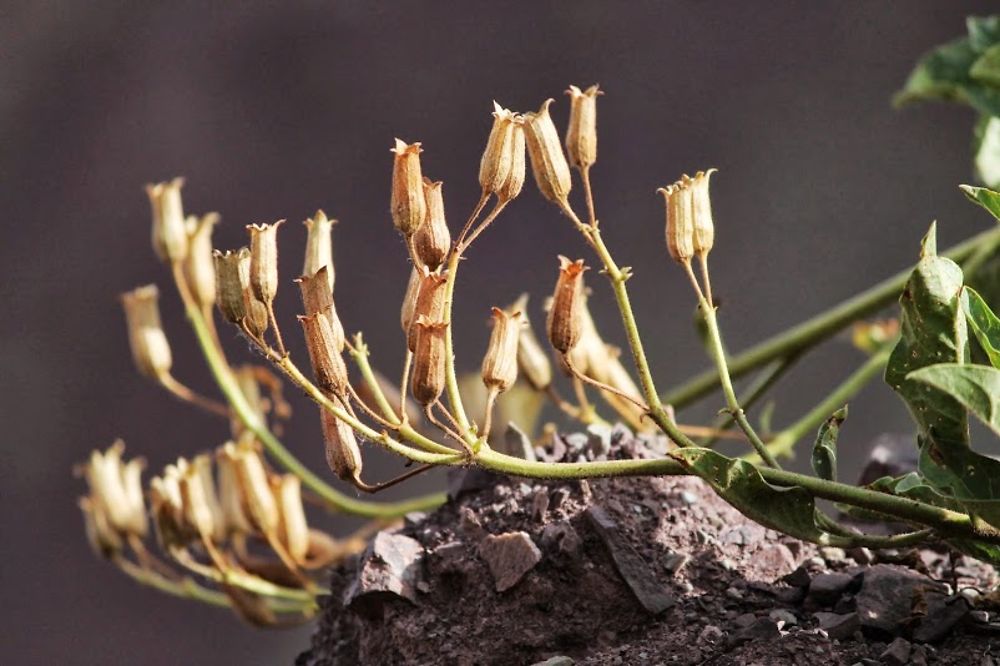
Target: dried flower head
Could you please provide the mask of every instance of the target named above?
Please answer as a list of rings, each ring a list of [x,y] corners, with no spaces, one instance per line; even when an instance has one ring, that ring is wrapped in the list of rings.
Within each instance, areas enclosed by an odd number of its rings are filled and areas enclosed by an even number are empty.
[[[217,450],[216,457],[216,462],[218,469],[218,493],[223,521],[227,534],[249,534],[253,529],[244,501],[244,494],[241,487],[236,467],[237,451],[234,442],[228,442]]]
[[[581,91],[578,87],[571,85],[567,91],[571,100],[570,117],[565,139],[565,143],[570,164],[581,170],[587,169],[595,163],[597,158],[596,101],[598,95],[603,94],[596,83],[585,91]]]
[[[391,203],[391,212],[394,225],[407,238],[413,235],[426,219],[426,207],[419,156],[422,151],[420,142],[409,144],[397,138],[391,152],[395,153],[392,178]]]
[[[704,257],[710,252],[714,244],[714,227],[709,190],[709,178],[718,170],[713,168],[706,171],[698,171],[692,181],[693,243],[694,252],[698,255]]]
[[[500,201],[511,201],[519,195],[524,185],[526,174],[526,146],[524,125],[525,121],[523,116],[518,115],[513,119],[511,141],[512,146],[511,153],[511,167],[507,177],[496,194]]]
[[[680,180],[664,188],[660,188],[658,192],[664,195],[666,207],[666,240],[669,253],[674,260],[680,263],[689,262],[694,255],[694,233],[693,204],[690,178],[686,176]]]
[[[247,292],[249,288],[250,262],[251,258],[249,248],[243,247],[236,251],[214,251],[213,256],[215,265],[217,301],[220,312],[226,321],[237,324],[241,323],[247,315]]]
[[[269,484],[268,475],[261,457],[252,442],[244,440],[238,443],[233,450],[235,471],[243,494],[243,504],[247,509],[247,513],[256,529],[266,535],[274,534],[280,520],[277,505]]]
[[[338,353],[343,351],[345,344],[345,334],[343,325],[336,311],[335,305],[326,275],[327,267],[323,266],[316,273],[302,276],[295,280],[299,285],[306,315],[322,314],[329,320]]]
[[[256,298],[266,305],[272,303],[277,293],[279,281],[277,231],[280,226],[286,220],[280,220],[272,224],[258,224],[246,225],[251,237],[250,250],[251,255],[250,268],[250,285]]]
[[[161,476],[151,479],[149,491],[151,510],[158,539],[161,545],[168,550],[174,547],[183,547],[196,535],[185,519],[180,488],[180,471],[176,465],[168,465]]]
[[[565,204],[572,186],[570,170],[561,146],[557,131],[549,113],[549,107],[554,100],[548,98],[537,112],[525,114],[525,132],[527,149],[535,179],[541,193],[548,199],[559,204]]]
[[[424,268],[421,272],[417,296],[411,318],[411,324],[408,331],[408,348],[415,353],[416,339],[416,333],[412,324],[422,316],[429,321],[443,321],[444,315],[444,306],[447,278],[447,270],[441,270],[432,272]]]
[[[141,475],[146,463],[142,458],[131,459],[128,463],[123,463],[124,443],[119,439],[104,452],[94,450],[82,470],[90,491],[89,500],[95,521],[106,520],[110,528],[121,534],[130,534],[141,537],[145,536],[148,528],[141,482]]]
[[[212,506],[215,501],[214,496],[210,499],[207,490],[195,465],[190,463],[181,467],[181,475],[179,481],[179,486],[181,494],[184,519],[203,539],[213,539],[218,528],[221,532],[222,526],[217,521],[217,512]]]
[[[552,381],[552,367],[548,355],[541,345],[534,333],[529,321],[524,314],[527,310],[528,294],[524,293],[520,296],[517,301],[507,308],[508,313],[520,312],[525,318],[519,332],[517,352],[517,361],[520,373],[524,378],[535,390],[542,391],[548,388]]]
[[[513,121],[516,115],[509,110],[502,107],[494,100],[493,123],[484,152],[481,159],[479,174],[479,182],[485,195],[498,193],[508,178],[512,167],[513,151]]]
[[[120,535],[111,525],[108,517],[101,506],[88,497],[81,497],[78,501],[78,505],[84,516],[85,529],[88,541],[92,549],[99,557],[112,558],[122,551],[124,543]]]
[[[414,234],[413,239],[414,248],[418,259],[431,270],[436,270],[444,261],[450,248],[451,240],[449,229],[446,221],[441,181],[434,182],[424,177],[423,182],[426,206],[426,217],[424,222]]]
[[[162,327],[158,304],[158,288],[154,285],[147,285],[122,294],[121,301],[125,312],[130,346],[136,367],[145,376],[158,380],[169,374],[172,364],[172,356],[170,346]]]
[[[510,388],[517,379],[518,365],[517,359],[518,343],[524,321],[520,311],[510,314],[493,306],[492,311],[493,328],[488,346],[481,367],[481,376],[485,385],[502,393]]]
[[[199,305],[207,311],[214,306],[216,299],[216,279],[212,245],[212,234],[214,226],[218,223],[220,218],[217,213],[208,213],[200,218],[193,216],[188,216],[186,223],[189,236],[189,250],[184,263],[184,272],[190,286],[192,296]]]
[[[321,407],[320,409],[322,430],[324,439],[326,458],[330,469],[341,479],[347,481],[357,481],[360,476],[362,465],[360,450],[353,428],[348,424],[329,411]]]
[[[318,313],[297,317],[302,325],[307,347],[317,386],[327,394],[339,396],[346,395],[349,383],[347,369],[338,346],[343,348],[343,337],[338,341],[327,316]]]
[[[334,290],[335,276],[335,270],[332,253],[332,226],[338,223],[336,219],[328,219],[323,210],[318,210],[313,217],[308,219],[303,222],[307,229],[307,237],[304,264],[302,275],[313,275],[325,267],[326,271],[325,276],[329,284],[330,292]]]
[[[306,561],[308,555],[310,538],[308,525],[302,501],[300,479],[292,474],[283,474],[272,479],[272,491],[277,500],[280,514],[279,529],[279,539],[295,562],[301,564]]]
[[[411,331],[414,342],[411,389],[414,398],[422,405],[433,404],[440,396],[445,386],[446,362],[446,354],[445,337],[448,325],[444,322],[432,320],[420,314],[411,327]]]
[[[181,195],[181,189],[184,183],[184,178],[176,178],[170,181],[147,185],[146,191],[150,201],[153,221],[152,226],[152,243],[154,250],[161,261],[172,262],[182,262],[188,251],[188,237]]]
[[[560,271],[548,315],[547,328],[549,339],[554,348],[561,353],[566,354],[579,342],[582,332],[582,311],[585,298],[583,291],[583,273],[587,269],[582,259],[572,261],[559,255]]]

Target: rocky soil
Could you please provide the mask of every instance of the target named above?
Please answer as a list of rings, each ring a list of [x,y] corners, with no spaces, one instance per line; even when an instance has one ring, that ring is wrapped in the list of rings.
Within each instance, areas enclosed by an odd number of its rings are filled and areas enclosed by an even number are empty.
[[[998,576],[992,568],[944,550],[885,551],[822,549],[780,535],[745,519],[695,478],[636,478],[582,482],[538,482],[465,470],[452,479],[451,501],[430,515],[410,515],[402,528],[380,532],[363,555],[332,572],[331,590],[310,649],[296,660],[300,666],[355,664],[550,664],[662,664],[666,665],[883,664],[1000,665],[1000,594],[993,592]],[[561,437],[550,450],[527,451],[549,459],[652,457],[662,454],[662,441],[635,439],[623,428],[607,433]]]

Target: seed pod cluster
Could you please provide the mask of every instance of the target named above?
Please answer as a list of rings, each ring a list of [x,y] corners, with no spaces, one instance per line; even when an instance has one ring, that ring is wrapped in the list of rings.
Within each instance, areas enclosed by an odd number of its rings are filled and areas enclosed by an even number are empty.
[[[313,275],[325,267],[326,271],[325,276],[329,284],[329,290],[333,292],[335,281],[335,270],[332,253],[332,229],[338,220],[328,218],[322,210],[318,210],[315,215],[303,222],[307,229],[307,235],[305,255],[302,275],[306,276]]]
[[[141,475],[146,463],[142,458],[135,458],[126,463],[122,459],[125,444],[119,439],[104,452],[93,451],[88,461],[81,469],[89,488],[89,495],[82,509],[91,524],[93,543],[110,547],[127,535],[132,535],[142,538],[147,534],[148,526],[141,482]]]
[[[423,186],[426,208],[426,216],[424,222],[413,235],[413,243],[416,254],[420,261],[432,271],[437,269],[444,262],[451,245],[450,233],[446,222],[441,181],[434,182],[427,178],[423,178]]]
[[[585,296],[583,290],[583,273],[587,269],[582,259],[572,261],[559,255],[560,271],[554,291],[547,321],[547,330],[550,343],[559,353],[566,354],[579,342],[582,334],[582,313]]]
[[[324,266],[314,273],[303,275],[295,280],[299,285],[304,308],[306,315],[320,314],[326,317],[329,321],[334,341],[334,345],[338,353],[343,352],[346,340],[343,325],[336,311],[335,305],[327,274],[327,266]]]
[[[569,122],[565,139],[565,143],[570,164],[577,169],[583,170],[587,169],[595,163],[597,158],[596,103],[597,96],[603,93],[596,84],[583,91],[572,84],[566,92],[570,95],[571,104]]]
[[[158,305],[158,288],[154,285],[147,285],[121,295],[121,301],[125,312],[130,346],[135,365],[142,374],[150,378],[158,380],[169,374],[172,364],[172,356],[169,344],[162,327]]]
[[[481,377],[486,386],[501,393],[507,391],[517,379],[518,367],[517,359],[519,338],[523,324],[523,316],[520,311],[510,314],[494,306],[492,310],[493,328],[488,346],[481,367]]]
[[[362,462],[360,450],[354,431],[351,426],[327,410],[320,407],[321,423],[325,446],[326,460],[331,470],[341,479],[347,481],[359,481]]]
[[[215,261],[217,304],[225,320],[238,325],[245,324],[254,335],[261,336],[267,328],[268,318],[267,308],[256,296],[251,287],[250,280],[252,257],[249,248],[243,247],[236,251],[213,251],[213,257]]]
[[[535,179],[541,193],[549,200],[562,205],[566,204],[572,184],[569,166],[562,149],[556,129],[549,112],[549,107],[554,100],[548,98],[537,112],[525,114],[525,133],[527,149]]]
[[[391,213],[395,227],[407,238],[413,235],[426,219],[426,205],[424,193],[420,159],[421,143],[408,144],[397,138],[391,152],[395,154],[392,177],[391,202]]]
[[[709,178],[716,170],[711,168],[707,171],[699,171],[693,179],[685,174],[680,180],[657,191],[665,197],[666,219],[666,239],[669,253],[674,260],[682,264],[689,262],[695,254],[705,258],[714,245],[714,229],[709,192]]]
[[[184,264],[184,272],[189,283],[194,300],[205,310],[209,310],[214,306],[216,299],[216,280],[212,246],[212,234],[214,226],[219,222],[218,213],[210,213],[201,217],[189,216],[186,221],[189,240],[189,249]]]
[[[146,191],[150,201],[153,221],[152,226],[152,243],[155,253],[161,261],[174,263],[183,261],[188,251],[188,237],[181,195],[181,189],[184,183],[184,178],[176,178],[168,182],[146,185]]]

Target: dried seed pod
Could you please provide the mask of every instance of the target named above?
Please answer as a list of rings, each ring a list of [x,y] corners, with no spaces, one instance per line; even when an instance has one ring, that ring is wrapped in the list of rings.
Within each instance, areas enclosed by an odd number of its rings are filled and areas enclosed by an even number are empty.
[[[328,268],[324,265],[316,273],[301,276],[295,280],[299,285],[306,315],[323,314],[329,320],[336,344],[338,353],[343,351],[346,342],[344,328],[336,310],[326,273]]]
[[[572,184],[570,171],[554,124],[549,113],[549,107],[554,100],[549,98],[541,106],[538,112],[525,114],[525,130],[527,150],[536,182],[543,196],[556,203],[563,204],[567,201]]]
[[[285,474],[273,479],[272,490],[278,501],[280,516],[279,538],[294,561],[300,564],[306,560],[309,548],[309,530],[301,496],[301,483],[298,477],[292,474]]]
[[[183,504],[180,489],[180,472],[175,465],[167,465],[162,476],[153,478],[150,483],[150,504],[159,543],[166,550],[175,547],[183,547],[196,535],[184,519]]]
[[[345,363],[337,346],[338,342],[328,319],[325,315],[317,313],[298,317],[302,325],[307,347],[317,386],[327,394],[342,396],[346,394],[349,380]]]
[[[391,213],[395,227],[407,238],[413,235],[426,219],[426,206],[423,188],[420,159],[419,155],[422,151],[420,143],[408,144],[397,138],[391,152],[395,153],[392,178]]]
[[[692,186],[693,234],[693,249],[696,254],[704,257],[710,252],[714,244],[714,228],[709,191],[709,178],[718,170],[713,168],[707,171],[698,171],[693,179]]]
[[[492,307],[493,328],[488,347],[481,366],[481,375],[484,385],[501,393],[508,389],[517,379],[518,364],[517,359],[518,343],[524,321],[521,312],[508,313],[498,308]]]
[[[269,318],[267,306],[253,295],[252,291],[248,289],[245,293],[247,314],[243,322],[251,333],[258,338],[262,338],[265,332],[268,328]]]
[[[422,405],[432,404],[439,398],[444,388],[446,369],[445,338],[448,323],[432,320],[421,314],[410,327],[415,341],[412,369],[411,390],[414,398]]]
[[[197,303],[207,310],[214,306],[216,299],[216,278],[212,244],[212,230],[220,219],[218,213],[210,213],[201,217],[189,216],[186,222],[189,238],[189,249],[184,264],[184,272],[190,286],[192,295]]]
[[[212,516],[213,530],[213,538],[216,542],[220,542],[226,537],[225,520],[213,473],[212,457],[206,453],[198,455],[191,460],[191,467],[201,485],[206,504]]]
[[[227,535],[236,534],[249,534],[253,528],[244,503],[244,499],[236,469],[236,460],[237,456],[236,445],[232,442],[228,442],[217,450],[216,458],[218,470],[218,490],[223,521]]]
[[[523,325],[520,329],[517,350],[517,362],[520,373],[535,390],[542,391],[548,388],[552,381],[552,368],[548,355],[537,339],[531,326],[529,319],[525,318]],[[521,312],[523,317],[527,310],[528,295],[525,293],[520,296],[516,302],[507,308],[507,313]]]
[[[211,507],[203,483],[194,465],[187,464],[181,475],[179,485],[181,493],[184,519],[189,525],[193,527],[202,538],[213,539],[217,528],[215,520],[216,516]]]
[[[88,541],[91,547],[99,557],[111,559],[123,550],[124,543],[120,535],[110,524],[108,517],[101,506],[88,497],[81,497],[78,501],[78,505],[84,516],[85,529]]]
[[[303,222],[307,229],[307,237],[304,264],[302,275],[313,275],[325,267],[326,271],[325,276],[329,284],[329,288],[332,294],[335,281],[335,270],[332,253],[332,226],[338,223],[336,219],[328,219],[323,210],[318,210],[313,217],[308,219]]]
[[[526,174],[526,155],[524,121],[524,117],[519,115],[513,120],[511,142],[512,146],[511,153],[511,168],[507,177],[497,193],[499,201],[510,201],[519,195],[524,185]]]
[[[447,277],[447,271],[441,270],[430,272],[426,268],[421,270],[420,282],[414,307],[411,317],[411,324],[408,330],[408,350],[416,352],[416,332],[412,324],[422,316],[429,321],[444,321],[444,305]]]
[[[686,181],[682,179],[664,188],[660,188],[658,192],[664,195],[666,206],[666,240],[669,253],[674,260],[680,263],[689,262],[694,254],[694,228],[691,190],[688,177]]]
[[[105,452],[93,451],[88,462],[83,468],[83,473],[89,486],[91,502],[97,506],[111,528],[123,534],[133,534],[143,538],[147,531],[146,515],[141,483],[141,474],[146,463],[141,459],[133,459],[126,464],[121,461],[125,443],[118,439]]]
[[[162,327],[158,305],[158,288],[154,285],[146,285],[121,295],[121,301],[125,312],[130,346],[135,364],[140,373],[153,379],[158,379],[169,374],[172,363],[172,356],[170,347]]]
[[[279,277],[278,266],[278,257],[277,234],[278,229],[285,220],[280,220],[272,224],[258,224],[246,225],[251,237],[250,285],[256,298],[266,305],[272,303],[277,293]]]
[[[596,105],[596,97],[602,93],[596,84],[583,91],[572,84],[566,92],[570,95],[571,101],[570,117],[565,139],[565,143],[570,164],[581,170],[587,169],[595,163],[597,158]]]
[[[361,472],[362,461],[360,451],[353,428],[335,415],[321,407],[320,410],[326,457],[330,469],[341,479],[347,481],[358,480]]]
[[[250,252],[248,248],[243,247],[238,250],[222,252],[218,250],[213,251],[213,256],[215,265],[217,301],[219,309],[225,320],[231,323],[240,324],[247,315],[247,301],[245,293],[249,288]]]
[[[582,332],[582,310],[585,298],[583,291],[583,273],[587,268],[582,260],[572,261],[559,255],[560,271],[547,319],[547,329],[550,342],[557,351],[564,354],[568,352],[579,342]]]
[[[152,228],[152,242],[154,250],[161,261],[181,262],[188,253],[188,237],[181,195],[181,189],[184,183],[184,178],[176,178],[170,181],[147,185],[146,191],[150,201],[153,221]]]
[[[267,535],[274,533],[278,526],[280,519],[276,502],[270,487],[267,473],[260,455],[251,443],[244,441],[235,446],[235,468],[240,488],[243,494],[243,504],[256,529]]]
[[[493,125],[481,160],[479,174],[479,182],[485,194],[498,193],[508,178],[512,167],[513,147],[512,137],[514,113],[502,107],[494,100]]]
[[[434,182],[424,177],[423,182],[426,206],[426,217],[424,222],[415,233],[413,237],[414,247],[417,257],[432,271],[437,269],[444,262],[451,245],[450,233],[446,222],[441,181]]]

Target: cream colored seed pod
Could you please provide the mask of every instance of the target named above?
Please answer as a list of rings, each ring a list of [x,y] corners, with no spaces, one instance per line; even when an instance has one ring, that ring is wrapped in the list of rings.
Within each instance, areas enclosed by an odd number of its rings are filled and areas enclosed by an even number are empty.
[[[528,298],[528,294],[524,293],[505,310],[509,313],[520,312],[525,319],[519,333],[517,352],[517,361],[520,374],[535,390],[542,391],[548,388],[552,381],[552,367],[548,355],[539,342],[531,326],[530,320],[526,317]]]
[[[329,321],[325,315],[317,314],[297,317],[302,325],[307,347],[317,386],[326,393],[338,396],[346,395],[349,383],[346,365],[337,346],[337,341]]]
[[[446,368],[445,337],[448,325],[444,322],[432,320],[421,314],[410,328],[415,342],[412,370],[411,389],[414,398],[422,405],[432,404],[439,398],[444,389]]]
[[[507,177],[497,193],[498,199],[503,202],[510,201],[519,195],[523,187],[526,176],[526,152],[524,122],[524,117],[519,115],[514,118],[512,126],[511,148],[511,168]]]
[[[245,293],[247,314],[243,322],[251,333],[261,339],[268,328],[269,322],[269,316],[266,304],[256,298],[249,288]]]
[[[276,502],[270,487],[267,473],[260,455],[249,442],[241,442],[235,449],[235,467],[239,484],[243,494],[243,502],[256,529],[267,535],[274,534],[279,524],[280,519]]]
[[[88,541],[97,556],[110,559],[122,551],[124,543],[120,535],[110,524],[108,517],[100,505],[88,497],[81,497],[78,501],[78,505],[84,516],[85,529]]]
[[[707,256],[714,244],[715,233],[709,191],[709,179],[716,169],[710,169],[706,171],[698,171],[693,179],[692,188],[693,223],[693,249],[696,254],[703,257]]]
[[[219,309],[225,320],[231,323],[239,324],[247,315],[247,306],[245,291],[249,289],[250,250],[243,246],[240,250],[222,252],[218,250],[213,251],[216,279],[216,297]]]
[[[440,270],[435,272],[430,272],[424,269],[421,274],[420,283],[411,321],[415,322],[421,317],[425,317],[429,321],[443,321],[444,313],[444,305],[447,277],[447,271]],[[408,334],[408,347],[412,352],[416,352],[416,332],[411,322]]]
[[[251,254],[250,269],[250,285],[256,298],[267,306],[274,301],[277,292],[279,279],[277,233],[278,229],[286,220],[280,220],[272,224],[253,224],[246,227],[251,237],[250,250]]]
[[[481,159],[479,174],[479,182],[484,193],[498,193],[508,179],[512,167],[513,149],[513,121],[515,114],[509,110],[502,107],[494,100],[493,123],[484,152]]]
[[[306,561],[309,549],[309,529],[301,497],[301,483],[298,477],[292,474],[285,474],[272,479],[272,490],[278,502],[280,517],[280,529],[279,538],[292,558],[296,563],[301,564]]]
[[[583,290],[583,273],[587,268],[582,260],[572,261],[559,255],[560,271],[548,315],[547,328],[549,339],[554,348],[561,353],[566,354],[579,342],[582,332],[582,310],[585,297]]]
[[[577,87],[571,85],[567,91],[571,100],[570,117],[565,139],[565,143],[570,164],[575,167],[582,170],[587,169],[595,163],[597,158],[596,101],[598,95],[603,94],[595,83],[584,92]]]
[[[422,151],[420,142],[409,144],[397,138],[391,152],[395,154],[393,167],[391,197],[391,212],[394,225],[407,238],[413,235],[426,219],[426,206],[423,187],[420,159],[419,155]]]
[[[236,534],[248,534],[253,531],[251,520],[246,509],[236,467],[237,451],[234,442],[228,442],[217,450],[216,459],[218,470],[218,490],[223,521],[227,535]]]
[[[154,477],[151,481],[149,490],[151,510],[158,539],[161,545],[168,550],[173,547],[184,547],[194,535],[184,519],[183,506],[179,484],[179,476],[177,468],[169,464],[161,477]]]
[[[179,481],[185,522],[196,530],[202,538],[212,540],[217,530],[215,518],[202,482],[197,471],[193,465],[187,465],[182,474]]]
[[[172,356],[170,346],[162,327],[158,304],[158,288],[154,285],[146,285],[121,295],[121,302],[125,312],[130,346],[136,367],[143,375],[157,380],[169,374],[172,364]]]
[[[518,368],[517,358],[518,342],[524,321],[521,312],[510,314],[498,308],[492,307],[493,328],[488,346],[481,367],[481,375],[483,382],[488,388],[504,393],[516,381]]]
[[[333,261],[332,244],[332,229],[338,220],[328,218],[322,210],[318,210],[313,217],[308,219],[303,222],[307,229],[306,248],[302,275],[313,275],[325,267],[327,269],[325,275],[332,293],[335,282],[335,269]]]
[[[306,315],[322,314],[329,320],[338,353],[344,351],[346,340],[343,325],[336,311],[332,293],[329,288],[327,277],[327,267],[323,266],[315,273],[296,278],[295,282],[299,284],[304,308]]]
[[[146,185],[146,191],[150,201],[152,216],[152,242],[154,250],[161,261],[172,262],[182,262],[188,253],[188,237],[181,195],[181,189],[184,183],[184,178],[176,178],[168,182]]]
[[[426,206],[426,217],[424,222],[413,236],[414,247],[417,257],[432,271],[437,269],[444,262],[451,245],[451,239],[445,215],[442,187],[442,181],[433,182],[424,177],[423,184]]]
[[[694,254],[694,229],[691,188],[688,179],[679,181],[664,188],[660,188],[658,192],[664,194],[666,206],[666,241],[669,253],[674,260],[682,264],[690,261]]]
[[[525,114],[525,132],[527,149],[535,179],[540,191],[547,199],[560,204],[566,204],[572,184],[570,171],[554,124],[549,113],[549,107],[554,100],[548,99],[541,106],[538,112]]]
[[[189,249],[184,264],[184,271],[191,288],[191,294],[201,307],[207,310],[214,306],[216,299],[216,279],[212,245],[212,232],[221,217],[216,213],[208,213],[200,218],[193,216],[188,216],[186,224],[189,236]]]
[[[320,410],[322,430],[324,439],[326,459],[331,470],[341,479],[347,481],[358,480],[361,472],[362,462],[360,451],[354,431],[348,424],[321,406]]]
[[[134,459],[127,464],[123,463],[124,442],[118,440],[104,452],[93,451],[83,471],[90,490],[91,501],[98,506],[112,528],[121,533],[145,536],[147,528],[144,501],[141,488],[141,473],[145,464],[141,459]]]

